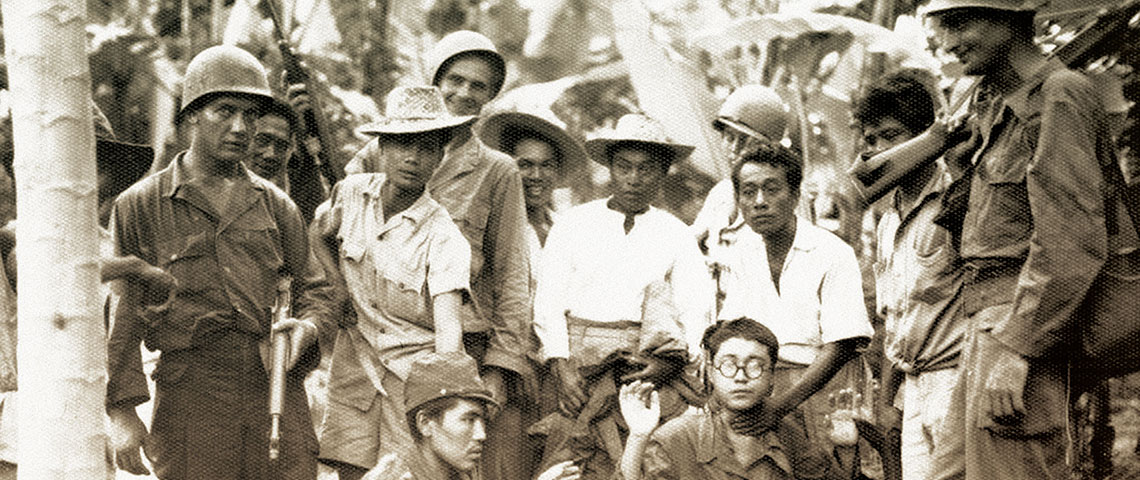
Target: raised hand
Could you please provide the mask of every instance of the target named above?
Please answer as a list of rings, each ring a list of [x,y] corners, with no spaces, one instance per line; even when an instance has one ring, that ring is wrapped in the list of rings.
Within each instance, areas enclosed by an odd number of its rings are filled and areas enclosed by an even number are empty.
[[[621,413],[628,427],[630,436],[636,435],[647,436],[657,427],[660,420],[660,403],[659,396],[652,383],[636,380],[631,383],[626,384],[621,387],[618,396]]]

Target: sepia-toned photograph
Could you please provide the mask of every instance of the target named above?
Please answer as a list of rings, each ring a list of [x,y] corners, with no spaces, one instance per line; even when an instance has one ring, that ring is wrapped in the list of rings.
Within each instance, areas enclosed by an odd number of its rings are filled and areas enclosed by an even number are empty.
[[[1140,0],[0,0],[0,480],[1140,480]]]

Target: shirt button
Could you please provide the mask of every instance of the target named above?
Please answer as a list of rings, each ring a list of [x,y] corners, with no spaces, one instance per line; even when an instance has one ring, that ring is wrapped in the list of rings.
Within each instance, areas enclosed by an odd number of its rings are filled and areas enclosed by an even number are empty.
[[[170,258],[171,261],[177,260],[178,256],[177,254],[172,254]]]
[[[370,304],[373,309],[379,309],[379,307],[377,303],[373,301],[371,304]]]

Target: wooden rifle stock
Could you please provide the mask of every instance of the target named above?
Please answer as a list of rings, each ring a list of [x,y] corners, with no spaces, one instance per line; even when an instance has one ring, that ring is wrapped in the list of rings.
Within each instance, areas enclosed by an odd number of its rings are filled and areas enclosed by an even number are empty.
[[[271,364],[269,398],[270,431],[269,446],[269,459],[274,462],[279,458],[281,433],[280,426],[281,419],[284,409],[284,401],[286,385],[286,368],[289,362],[290,337],[288,332],[277,332],[271,334],[270,350],[271,354]],[[277,294],[272,321],[276,324],[290,318],[292,278],[284,277],[277,282]]]

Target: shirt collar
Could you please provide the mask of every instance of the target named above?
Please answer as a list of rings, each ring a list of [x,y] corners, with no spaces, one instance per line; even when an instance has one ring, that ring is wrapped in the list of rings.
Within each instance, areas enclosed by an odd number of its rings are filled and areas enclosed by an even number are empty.
[[[446,146],[444,158],[435,176],[439,176],[440,172],[453,176],[473,170],[481,163],[484,156],[482,150],[486,148],[475,134],[467,127],[459,127],[455,133],[456,137]]]
[[[819,245],[817,227],[806,220],[796,215],[796,231],[792,246],[792,250],[805,251],[809,251],[813,250]]]
[[[733,447],[728,438],[728,427],[715,411],[705,409],[705,418],[699,424],[697,443],[697,458],[700,462],[708,464],[725,462],[721,465],[735,465],[743,468],[746,472],[753,465],[741,465],[735,457]],[[787,451],[775,431],[767,431],[755,444],[759,447],[754,462],[766,457],[770,458],[778,468],[789,474],[792,472],[792,466],[787,456]]]
[[[952,181],[952,179],[944,167],[939,163],[936,169],[932,174],[931,177],[924,186],[916,201],[909,209],[905,211],[901,208],[899,199],[901,192],[897,189],[891,199],[891,207],[899,214],[900,220],[905,221],[925,203],[932,200],[947,190]]]
[[[413,204],[400,213],[400,217],[409,220],[416,225],[422,224],[439,206],[431,197],[426,187],[421,194]],[[379,173],[374,175],[365,194],[382,203],[381,198],[381,189],[383,185],[387,180],[385,174]]]
[[[170,180],[169,186],[162,192],[164,196],[171,197],[176,196],[180,189],[188,185],[192,185],[194,182],[184,170],[185,166],[182,164],[185,158],[187,151],[182,151],[175,156],[166,169],[168,173]],[[256,190],[262,190],[265,188],[256,182],[253,182],[250,173],[242,162],[239,177]]]
[[[1054,72],[1066,68],[1064,64],[1059,60],[1055,58],[1050,58],[1024,79],[1018,88],[1004,98],[1003,103],[1009,107],[1017,117],[1024,119],[1032,113],[1029,107],[1029,98],[1038,91],[1048,76]]]

